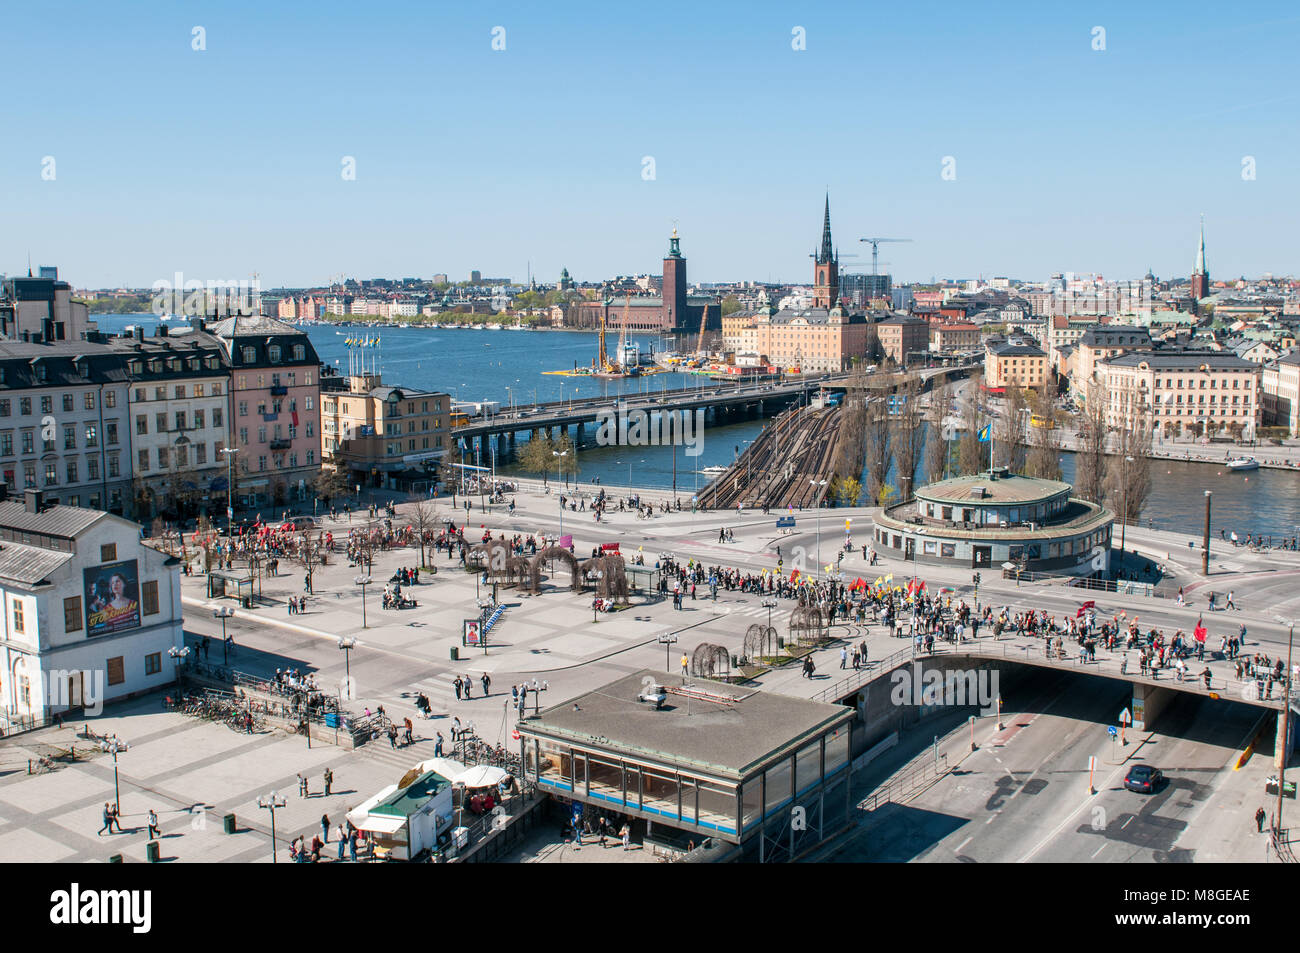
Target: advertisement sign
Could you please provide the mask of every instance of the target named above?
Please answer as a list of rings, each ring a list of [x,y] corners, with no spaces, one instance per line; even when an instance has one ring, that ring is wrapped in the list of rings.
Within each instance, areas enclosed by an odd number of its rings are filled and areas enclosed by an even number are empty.
[[[476,645],[480,644],[480,620],[476,619],[467,619],[463,621],[463,642],[467,645]]]
[[[139,580],[136,560],[125,560],[83,570],[84,598],[87,635],[91,637],[113,633],[140,626]]]

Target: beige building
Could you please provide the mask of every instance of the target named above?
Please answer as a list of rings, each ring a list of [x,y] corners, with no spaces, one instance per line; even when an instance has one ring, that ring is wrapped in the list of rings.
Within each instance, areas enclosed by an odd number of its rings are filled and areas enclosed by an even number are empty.
[[[739,354],[755,353],[769,365],[802,372],[839,372],[850,367],[854,358],[865,354],[868,325],[865,316],[846,312],[842,307],[829,309],[822,308],[773,310],[763,309],[753,312],[737,312],[723,319],[723,349]]]
[[[450,395],[382,385],[380,374],[365,374],[342,378],[338,376],[322,378],[322,461],[325,467],[347,474],[349,484],[399,489],[431,479],[430,471],[449,449]]]
[[[908,355],[929,350],[930,327],[927,321],[908,315],[895,315],[875,325],[882,348],[887,356],[900,365],[906,364]]]
[[[1294,435],[1300,432],[1300,352],[1292,351],[1263,367],[1261,384],[1262,396],[1262,425],[1285,427]]]
[[[947,323],[931,325],[930,338],[930,349],[935,352],[946,353],[979,350],[982,335],[979,327],[971,323]]]
[[[1168,434],[1177,434],[1197,422],[1214,431],[1231,429],[1233,424],[1240,425],[1242,435],[1252,436],[1261,419],[1260,367],[1227,352],[1172,349],[1122,354],[1098,364],[1096,373],[1108,390],[1108,426],[1121,426],[1131,413],[1134,401],[1152,412],[1156,425]]]
[[[1112,324],[1108,325],[1095,324],[1087,328],[1078,338],[1071,360],[1071,388],[1078,396],[1086,393],[1088,380],[1092,380],[1098,363],[1133,350],[1150,350],[1153,346],[1148,329],[1129,325]]]
[[[1047,355],[1038,347],[1027,342],[989,342],[985,350],[985,389],[1000,389],[1011,385],[1025,388],[1042,386],[1047,380]]]

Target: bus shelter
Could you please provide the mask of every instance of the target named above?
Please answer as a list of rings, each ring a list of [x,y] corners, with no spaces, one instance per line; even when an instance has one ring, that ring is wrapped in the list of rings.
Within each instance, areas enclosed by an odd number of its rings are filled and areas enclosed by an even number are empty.
[[[207,576],[207,593],[209,598],[229,597],[235,599],[246,608],[252,608],[253,590],[253,579],[251,573],[241,573],[225,570],[212,570]]]

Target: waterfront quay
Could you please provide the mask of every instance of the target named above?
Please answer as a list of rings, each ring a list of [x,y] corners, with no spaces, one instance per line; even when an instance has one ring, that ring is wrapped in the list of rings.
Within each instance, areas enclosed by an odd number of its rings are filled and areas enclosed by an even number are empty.
[[[273,789],[288,798],[275,817],[281,862],[290,837],[318,832],[322,814],[334,821],[435,753],[440,733],[451,757],[454,719],[491,745],[515,746],[520,713],[512,703],[511,686],[538,681],[540,714],[642,671],[681,675],[681,658],[708,644],[741,656],[751,626],[769,625],[788,636],[796,602],[722,588],[713,599],[705,585],[676,608],[668,595],[633,593],[623,611],[593,612],[591,592],[574,592],[561,562],[534,596],[499,587],[502,614],[484,648],[462,644],[463,619],[476,619],[492,588],[442,551],[406,594],[420,602],[416,609],[383,610],[378,590],[398,568],[418,565],[418,548],[403,547],[376,554],[368,593],[357,582],[359,569],[337,553],[315,571],[309,596],[301,573],[284,560],[279,575],[264,577],[252,610],[208,595],[203,575],[182,576],[186,640],[194,653],[210,638],[209,663],[220,662],[222,623],[212,609],[235,607],[225,625],[234,642],[229,668],[262,678],[293,667],[334,691],[350,676],[355,697],[345,705],[356,712],[381,706],[397,724],[413,719],[413,742],[394,747],[383,737],[352,750],[272,729],[250,735],[164,709],[159,694],[144,695],[75,722],[5,738],[0,751],[0,855],[35,860],[145,860],[147,811],[160,814],[163,857],[186,861],[270,861],[270,816],[257,803]],[[579,557],[612,542],[650,567],[667,557],[754,573],[790,570],[802,552],[807,574],[837,561],[846,581],[891,574],[900,584],[916,573],[932,592],[951,587],[953,599],[974,601],[970,570],[923,566],[882,553],[875,566],[861,555],[875,509],[796,510],[796,527],[779,530],[762,514],[663,512],[647,519],[613,507],[598,524],[589,511],[560,513],[561,486],[544,492],[533,482],[506,496],[517,505],[474,503],[466,534],[572,535]],[[1162,565],[1165,575],[1154,596],[1078,590],[1055,581],[1018,585],[985,572],[978,604],[1073,617],[1084,601],[1093,601],[1099,619],[1141,619],[1141,627],[1190,633],[1200,618],[1209,630],[1208,649],[1248,626],[1243,655],[1285,656],[1288,632],[1278,618],[1297,613],[1300,553],[1256,553],[1212,541],[1208,577],[1186,535],[1129,527],[1127,549]],[[857,763],[881,735],[900,733],[899,752],[917,730],[931,741],[918,712],[880,714],[860,698],[871,683],[912,660],[913,641],[871,618],[832,626],[829,641],[810,652],[814,678],[794,664],[757,671],[744,688],[832,705],[848,699],[855,710],[850,758]],[[966,665],[1047,668],[1102,685],[1120,685],[1129,702],[1148,680],[1137,671],[1136,658],[1098,650],[1096,662],[1045,657],[1042,640],[983,631],[975,647],[941,645],[934,655]],[[86,744],[79,736],[87,726],[98,735],[115,733],[131,745],[115,764],[101,753],[28,775],[28,761]],[[1232,661],[1206,654],[1212,687],[1223,705],[1245,704],[1271,719],[1277,702],[1247,700]],[[556,859],[558,826],[545,825],[512,859]],[[95,835],[103,802],[115,800],[119,788],[124,834]],[[1208,699],[1203,682],[1176,683],[1163,672],[1153,688]],[[867,669],[841,668],[841,652],[866,643]],[[981,715],[973,729],[980,745],[1000,735],[993,718]],[[1003,691],[1007,718],[1033,704],[1012,687]],[[1235,610],[1208,612],[1209,592],[1234,595]],[[367,520],[355,515],[324,525],[338,538]],[[634,846],[653,842],[656,829],[633,817]],[[438,499],[438,517],[460,525],[465,513]],[[602,860],[647,859],[652,851],[597,853]],[[472,678],[472,697],[458,701],[453,678]],[[837,560],[846,518],[856,547]],[[413,503],[402,503],[394,525],[411,523]],[[305,612],[289,614],[287,599],[306,595]],[[414,703],[423,693],[433,706],[426,720]],[[334,791],[324,797],[320,775],[329,767]],[[297,796],[298,774],[308,778],[310,796]],[[225,834],[221,818],[235,815],[235,834]],[[579,498],[589,502],[593,487],[584,484]],[[341,635],[357,641],[341,651]],[[1156,719],[1142,737],[1161,730]]]

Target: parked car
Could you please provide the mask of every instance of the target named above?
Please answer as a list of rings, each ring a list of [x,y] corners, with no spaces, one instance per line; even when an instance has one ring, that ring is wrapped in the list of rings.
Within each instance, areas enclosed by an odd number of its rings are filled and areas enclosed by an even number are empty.
[[[1154,793],[1165,778],[1160,770],[1149,765],[1143,764],[1137,764],[1131,767],[1124,780],[1123,784],[1126,789],[1142,793]]]

